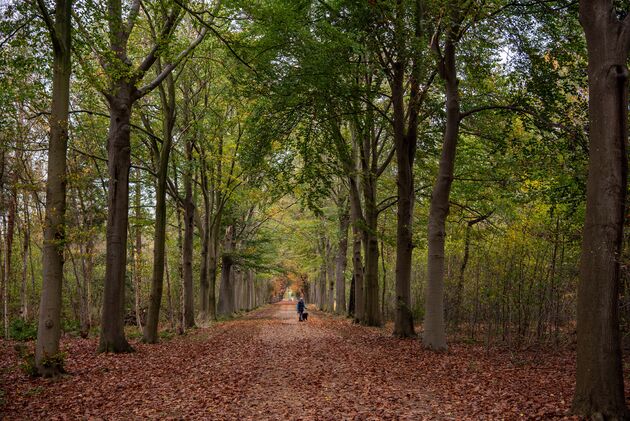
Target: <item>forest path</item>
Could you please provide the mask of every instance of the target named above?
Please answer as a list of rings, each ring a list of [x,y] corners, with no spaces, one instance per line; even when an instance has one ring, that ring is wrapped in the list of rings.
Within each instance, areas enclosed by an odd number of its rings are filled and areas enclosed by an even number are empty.
[[[221,322],[156,345],[133,344],[137,352],[124,355],[95,354],[97,339],[63,339],[61,348],[68,353],[67,368],[73,374],[59,380],[29,379],[16,367],[20,360],[9,342],[0,342],[0,390],[4,391],[4,407],[0,406],[0,419],[92,419],[115,420],[155,419],[258,420],[339,420],[506,419],[561,418],[566,414],[572,393],[573,357],[569,352],[547,352],[542,359],[537,351],[514,354],[501,351],[487,352],[482,346],[454,345],[448,353],[438,354],[424,351],[417,340],[397,340],[385,329],[356,326],[346,319],[311,311],[309,322],[298,322],[294,302],[270,305],[234,320]]]

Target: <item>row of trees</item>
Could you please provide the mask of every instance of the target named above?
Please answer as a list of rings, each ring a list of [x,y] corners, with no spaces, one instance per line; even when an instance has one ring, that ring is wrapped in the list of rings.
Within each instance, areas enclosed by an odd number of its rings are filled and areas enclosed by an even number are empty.
[[[299,133],[299,137],[286,136],[302,162],[308,201],[331,207],[329,236],[315,232],[310,252],[320,255],[318,267],[310,267],[312,281],[304,290],[323,310],[345,311],[344,255],[348,241],[352,246],[352,274],[348,309],[358,323],[380,326],[386,313],[387,271],[384,260],[379,283],[379,259],[392,252],[394,335],[414,337],[414,306],[423,314],[423,345],[434,350],[446,350],[445,302],[448,298],[450,322],[458,326],[461,315],[467,315],[472,336],[481,323],[487,333],[521,338],[534,332],[537,337],[572,325],[576,281],[579,277],[577,305],[578,381],[573,408],[578,413],[626,414],[623,392],[619,322],[622,244],[627,185],[626,14],[621,5],[605,1],[572,3],[549,2],[514,5],[506,2],[432,2],[404,1],[294,5],[275,24],[267,25],[276,9],[261,2],[246,10],[255,17],[252,27],[265,35],[258,40],[259,48],[281,45],[266,55],[269,74],[279,80],[259,92],[269,98],[275,114],[266,116],[262,126],[276,133]],[[473,226],[515,234],[513,223],[526,230],[531,242],[524,247],[516,241],[494,240],[491,257],[477,260],[477,284],[465,283]],[[447,262],[447,218],[453,205],[464,227],[462,254]],[[412,298],[413,251],[420,239],[426,255],[417,269],[424,302]],[[397,222],[390,252],[378,244],[388,238],[392,218]],[[413,230],[417,216],[425,220],[426,234]],[[451,193],[455,179],[477,184],[460,187],[461,192]],[[533,214],[513,215],[516,203]],[[507,152],[524,143],[522,154]],[[462,141],[470,149],[460,159]],[[396,218],[384,216],[393,205]],[[445,273],[451,285],[445,298]],[[448,265],[460,266],[456,276]],[[579,262],[580,273],[569,268]],[[424,209],[413,210],[418,201]],[[580,23],[587,37],[581,38]],[[524,205],[528,197],[534,206]]]
[[[124,324],[131,321],[142,327],[144,342],[157,343],[161,309],[165,303],[169,322],[182,329],[267,302],[275,292],[270,279],[274,270],[267,257],[272,251],[264,224],[278,190],[273,190],[261,179],[252,179],[257,167],[243,168],[239,162],[243,147],[247,107],[220,60],[235,60],[222,45],[221,36],[206,37],[208,30],[219,31],[213,21],[197,20],[195,12],[185,10],[186,5],[111,1],[106,12],[92,4],[56,3],[53,16],[47,3],[10,5],[5,11],[7,22],[18,28],[6,38],[7,86],[11,93],[3,104],[8,131],[3,131],[3,181],[9,194],[2,203],[11,230],[6,235],[3,287],[5,337],[16,298],[20,298],[20,317],[27,321],[39,312],[36,362],[41,375],[54,375],[63,369],[57,362],[63,309],[74,309],[83,335],[87,335],[95,320],[100,320],[100,351],[125,352],[133,350],[125,337]],[[19,294],[14,290],[16,269],[12,253],[16,237],[21,244],[23,270]],[[47,120],[50,128],[46,155],[40,146]],[[29,89],[20,92],[20,77],[38,81]],[[39,56],[51,50],[55,58],[50,69]],[[29,30],[33,31],[39,50],[27,48]],[[53,99],[50,114],[39,97]],[[49,97],[45,80],[50,75],[53,82]],[[146,282],[148,265],[151,261],[150,283]],[[37,165],[42,156],[47,157],[47,165]],[[129,57],[144,56],[139,64]],[[37,227],[43,227],[43,238],[39,236]],[[42,207],[44,181],[46,202]],[[36,306],[34,294],[41,297]]]
[[[5,336],[12,312],[26,319],[39,314],[36,362],[42,375],[55,375],[62,367],[51,362],[58,353],[63,308],[75,308],[83,333],[100,318],[100,352],[130,352],[124,329],[125,319],[142,326],[145,342],[156,343],[161,320],[186,327],[255,306],[281,293],[290,281],[322,309],[351,315],[356,322],[376,326],[393,319],[395,336],[412,338],[421,319],[423,344],[434,351],[447,349],[447,325],[456,333],[511,342],[570,334],[577,314],[578,370],[574,412],[625,417],[618,308],[629,299],[622,286],[623,234],[627,187],[627,78],[628,22],[623,4],[609,0],[524,2],[462,0],[316,1],[263,0],[251,2],[108,0],[106,4],[57,0],[54,5],[41,1],[8,5],[3,21],[2,136],[3,293]],[[21,261],[23,272],[16,277],[15,260]]]

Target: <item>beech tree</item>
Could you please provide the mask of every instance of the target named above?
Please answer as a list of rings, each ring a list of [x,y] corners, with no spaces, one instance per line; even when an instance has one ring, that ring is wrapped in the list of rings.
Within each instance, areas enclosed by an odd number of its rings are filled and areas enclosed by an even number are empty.
[[[49,14],[48,9],[43,0],[38,0],[39,9],[50,35],[54,54],[52,103],[49,121],[50,130],[48,150],[48,168],[46,194],[46,210],[44,236],[43,265],[43,281],[40,305],[35,361],[39,374],[49,377],[54,376],[63,371],[62,361],[59,361],[59,345],[61,322],[62,289],[65,241],[66,181],[66,159],[68,136],[68,121],[70,100],[71,48],[71,18],[72,4],[71,0],[56,0],[54,21]]]
[[[131,151],[130,134],[132,108],[135,102],[156,88],[173,70],[205,37],[207,29],[202,29],[190,45],[170,61],[154,79],[144,85],[139,86],[145,75],[157,61],[161,50],[173,35],[177,24],[181,20],[182,8],[177,5],[172,5],[159,31],[159,36],[141,63],[134,65],[127,55],[129,38],[139,17],[141,2],[137,0],[130,5],[126,18],[123,17],[122,0],[108,0],[108,16],[109,52],[95,52],[109,78],[103,92],[110,109],[110,123],[108,139],[108,172],[109,170],[106,269],[99,352],[128,352],[133,350],[124,336],[123,323],[123,304],[125,293],[125,277],[127,265],[127,233],[129,201],[129,176]]]
[[[628,419],[630,415],[625,400],[619,329],[620,261],[626,205],[628,174],[627,144],[628,140],[628,55],[630,48],[630,19],[626,17],[629,11],[617,7],[612,0],[581,0],[579,4],[580,21],[585,33],[588,53],[589,145],[588,177],[586,196],[586,212],[583,232],[577,314],[578,331],[576,387],[572,408],[576,414],[603,419]]]

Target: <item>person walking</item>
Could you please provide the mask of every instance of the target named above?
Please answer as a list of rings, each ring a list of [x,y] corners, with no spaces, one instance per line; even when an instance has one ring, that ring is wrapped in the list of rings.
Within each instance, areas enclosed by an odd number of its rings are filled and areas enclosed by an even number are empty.
[[[299,317],[299,321],[303,321],[303,315],[306,308],[303,298],[300,298],[297,304],[297,310]]]

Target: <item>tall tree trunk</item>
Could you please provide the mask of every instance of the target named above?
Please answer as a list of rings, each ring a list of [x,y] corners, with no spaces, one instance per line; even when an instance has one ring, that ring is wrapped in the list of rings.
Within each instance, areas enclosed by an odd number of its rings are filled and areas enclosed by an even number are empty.
[[[223,253],[222,258],[221,279],[219,291],[218,314],[222,316],[230,316],[234,311],[234,304],[233,300],[234,294],[234,286],[233,286],[231,274],[233,262],[231,254],[233,250],[233,226],[227,226],[224,242]]]
[[[348,304],[347,316],[349,317],[353,317],[355,310],[355,278],[354,273],[351,278],[350,289]]]
[[[365,260],[363,292],[363,316],[361,320],[362,323],[369,326],[381,326],[379,299],[378,260],[379,255],[377,231],[378,225],[378,212],[376,202],[376,179],[371,175],[374,171],[363,171],[370,174],[363,182],[364,198],[364,203],[365,227],[363,231],[364,243],[363,241]]]
[[[411,306],[411,263],[413,247],[412,238],[412,220],[414,193],[413,180],[413,160],[416,148],[415,138],[405,133],[404,86],[404,72],[401,64],[397,62],[394,71],[394,79],[392,85],[392,101],[394,113],[394,134],[398,172],[397,173],[397,190],[398,194],[397,213],[396,281],[395,322],[394,335],[400,337],[410,337],[415,336]]]
[[[160,86],[161,101],[163,110],[163,141],[159,156],[156,191],[156,213],[153,250],[154,252],[152,285],[146,324],[143,334],[143,342],[148,343],[157,343],[159,318],[163,290],[166,234],[166,188],[170,154],[172,143],[175,120],[175,84],[172,76],[170,73],[166,78],[166,89]]]
[[[49,122],[50,130],[48,154],[48,164],[46,204],[46,213],[44,227],[43,268],[43,276],[35,359],[39,374],[46,376],[55,376],[64,369],[56,364],[45,364],[47,358],[59,354],[59,346],[62,299],[62,290],[65,238],[66,182],[66,160],[68,133],[69,100],[71,65],[71,0],[56,0],[54,29],[49,22],[54,54],[51,116]],[[44,1],[38,3],[44,16],[48,16]]]
[[[216,167],[212,166],[212,175],[208,193],[211,204],[209,210],[216,209],[209,227],[208,260],[208,287],[209,291],[208,302],[208,310],[209,316],[212,320],[216,320],[217,316],[217,305],[216,290],[217,268],[219,248],[220,228],[222,223],[223,207],[223,198],[220,186],[222,178],[222,159],[217,159]],[[223,156],[223,138],[220,136],[217,146],[217,157]]]
[[[251,268],[248,273],[248,310],[252,310],[255,306],[254,296],[255,286],[255,273]]]
[[[106,269],[103,296],[103,304],[99,352],[130,352],[134,349],[128,343],[124,333],[125,282],[127,261],[127,229],[128,223],[130,154],[131,150],[130,139],[130,125],[131,109],[133,102],[132,93],[135,88],[122,80],[118,85],[115,96],[110,97],[110,122],[108,142],[108,168],[109,172],[108,193],[108,215],[106,231]]]
[[[351,187],[350,192],[350,218],[352,229],[352,259],[353,271],[351,296],[353,297],[350,315],[354,317],[355,322],[362,320],[363,314],[363,287],[364,275],[362,253],[362,230],[360,225],[364,222],[361,212],[361,205],[358,191],[355,179],[351,177],[350,180]]]
[[[200,317],[202,321],[207,321],[209,314],[209,283],[208,279],[209,269],[209,247],[210,235],[209,231],[210,227],[208,220],[209,216],[208,213],[210,210],[205,198],[204,196],[205,211],[203,226],[200,230],[201,242],[201,246],[200,279]]]
[[[327,247],[327,291],[327,307],[329,312],[334,312],[335,290],[335,257],[334,248],[331,241],[329,239]]]
[[[192,144],[189,140],[186,144],[186,156],[188,168],[184,175],[184,188],[185,192],[184,205],[184,231],[183,254],[183,275],[184,297],[184,315],[185,327],[188,328],[195,326],[194,313],[193,278],[192,259],[193,261],[193,250],[194,218],[195,206],[193,202],[191,164],[192,166]]]
[[[385,265],[384,246],[384,242],[383,237],[384,233],[382,233],[380,242],[381,244],[380,248],[381,250],[380,254],[381,258],[381,262],[383,275],[383,286],[381,298],[381,316],[384,323],[387,319],[386,310],[386,306],[385,302],[386,300],[387,278],[387,270]]]
[[[200,153],[200,185],[203,198],[204,211],[202,224],[199,228],[201,243],[201,252],[200,273],[199,277],[200,285],[200,294],[199,298],[200,308],[200,319],[205,322],[210,318],[215,319],[215,314],[210,311],[209,271],[210,261],[211,222],[213,214],[214,204],[214,196],[210,189],[211,179],[214,174],[213,170],[209,175],[205,148]],[[188,108],[186,107],[185,116],[187,115]]]
[[[586,35],[588,55],[589,107],[589,158],[585,220],[584,224],[578,293],[578,330],[576,386],[572,408],[574,413],[596,419],[630,419],[630,413],[625,402],[619,326],[618,307],[620,284],[620,262],[628,172],[627,140],[628,96],[628,51],[630,47],[630,19],[617,20],[612,0],[580,0],[580,20]]]
[[[124,309],[128,212],[129,206],[129,176],[131,149],[130,138],[130,122],[132,107],[134,102],[158,87],[182,59],[204,39],[207,29],[202,30],[198,37],[168,65],[164,67],[153,81],[139,88],[136,85],[159,58],[158,52],[163,50],[165,39],[157,39],[154,46],[138,66],[132,66],[132,61],[127,54],[128,41],[139,13],[140,2],[133,2],[131,11],[127,11],[127,20],[123,19],[123,6],[121,0],[108,0],[107,5],[110,49],[101,58],[106,64],[107,70],[116,69],[115,73],[108,71],[111,77],[110,87],[105,94],[110,107],[110,123],[108,141],[108,166],[109,172],[106,268],[99,352],[128,352],[133,350],[124,336],[123,323]],[[173,7],[164,18],[160,34],[172,34],[175,27],[180,20],[181,7]]]
[[[15,167],[14,166],[12,178],[12,185],[9,194],[9,200],[7,204],[7,210],[8,214],[7,218],[6,241],[5,260],[4,269],[5,273],[4,278],[4,303],[4,327],[5,337],[9,338],[9,328],[8,305],[9,300],[8,287],[9,282],[12,280],[12,257],[15,228],[16,208],[17,194],[15,185],[16,181]]]
[[[398,194],[397,215],[396,283],[395,318],[394,335],[401,337],[410,337],[415,336],[411,306],[411,269],[413,246],[412,232],[413,210],[415,196],[413,170],[414,161],[417,145],[418,112],[421,99],[419,85],[420,71],[417,57],[411,57],[411,70],[409,78],[409,100],[405,110],[405,67],[407,66],[404,46],[407,40],[403,39],[405,14],[402,0],[397,0],[396,8],[395,32],[394,36],[398,56],[393,64],[393,70],[390,84],[392,92],[393,126],[396,159],[398,168],[397,175],[397,190]],[[422,0],[417,0],[414,13],[415,34],[414,39],[419,40],[421,36]]]
[[[457,77],[456,73],[455,42],[453,38],[458,29],[454,28],[449,30],[444,50],[444,56],[438,65],[440,74],[445,81],[446,111],[447,118],[443,141],[443,145],[438,174],[431,197],[428,227],[428,279],[425,300],[425,312],[423,342],[425,347],[435,350],[443,350],[447,349],[444,315],[444,253],[446,232],[445,227],[446,221],[449,211],[449,199],[453,177],[460,122],[460,102]]]
[[[349,203],[347,200],[342,202],[339,218],[339,239],[336,260],[336,301],[335,314],[344,314],[346,311],[346,292],[345,283],[346,285],[345,275],[347,263],[348,237],[348,230],[350,222],[349,207]]]
[[[318,290],[318,307],[323,311],[328,311],[327,290],[327,239],[323,235],[320,239],[319,251],[321,262],[319,271]]]
[[[141,194],[140,171],[139,168],[136,172],[135,199],[135,217],[136,223],[135,230],[135,244],[133,256],[134,257],[133,262],[134,268],[133,272],[134,280],[134,305],[137,325],[139,330],[142,331],[142,324],[140,310],[140,291],[142,279],[142,233],[140,221],[142,217],[141,210]]]
[[[83,280],[83,286],[82,290],[83,294],[82,301],[83,299],[83,307],[85,310],[85,317],[82,322],[81,331],[81,335],[86,338],[89,334],[89,331],[92,325],[91,314],[91,292],[93,276],[93,269],[94,265],[93,261],[94,245],[94,239],[90,237],[87,241],[84,248],[84,252],[82,258]]]
[[[217,257],[219,245],[218,243],[219,237],[218,222],[215,222],[210,229],[211,235],[210,235],[208,255],[208,287],[209,291],[208,300],[208,317],[212,320],[216,320],[217,313],[216,302],[216,290],[217,268]]]
[[[181,208],[178,206],[176,210],[178,230],[177,233],[177,243],[180,254],[180,258],[178,260],[178,273],[180,284],[179,306],[178,323],[178,331],[183,334],[185,330],[184,309],[185,306],[184,301],[184,256],[183,249],[184,249],[182,214]]]
[[[23,240],[22,245],[22,262],[21,285],[20,291],[21,311],[21,316],[24,321],[28,320],[29,314],[27,282],[28,276],[28,256],[30,240],[30,228],[27,216],[28,208],[28,197],[25,193],[23,196],[24,212],[24,217],[22,221]]]
[[[164,260],[165,268],[165,274],[167,286],[167,304],[168,308],[169,322],[171,329],[175,329],[174,313],[172,295],[171,288],[170,275],[168,263],[168,253],[166,250],[165,255],[165,262]]]

